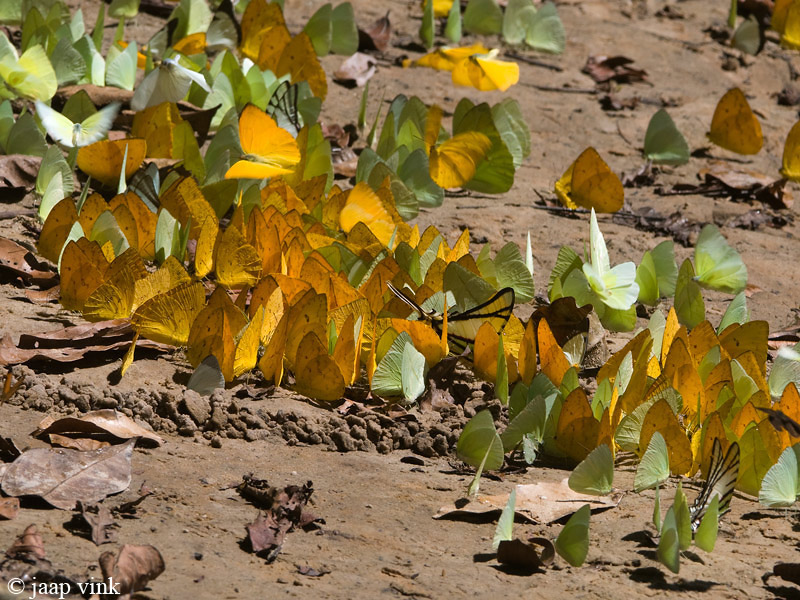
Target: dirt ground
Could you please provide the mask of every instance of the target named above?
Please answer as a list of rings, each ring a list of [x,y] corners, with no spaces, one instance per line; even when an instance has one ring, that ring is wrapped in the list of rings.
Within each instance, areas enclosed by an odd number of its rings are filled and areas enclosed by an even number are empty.
[[[657,563],[651,523],[653,492],[625,495],[617,508],[592,515],[589,556],[583,568],[571,568],[557,558],[555,567],[529,576],[502,570],[490,554],[495,524],[432,519],[439,508],[465,496],[470,477],[458,471],[451,450],[466,411],[446,415],[412,412],[413,419],[364,437],[368,424],[313,405],[285,390],[268,395],[255,375],[211,399],[222,415],[214,427],[199,428],[186,413],[182,386],[189,372],[180,352],[168,355],[141,354],[121,382],[115,378],[122,352],[77,364],[14,369],[27,377],[22,394],[0,408],[0,434],[13,438],[20,448],[42,444],[28,436],[46,412],[75,412],[115,405],[155,427],[167,442],[159,448],[134,451],[132,484],[114,503],[133,499],[142,483],[155,492],[140,505],[140,519],[122,520],[118,542],[156,545],[166,560],[166,571],[140,596],[150,598],[401,598],[488,597],[565,598],[791,598],[800,597],[800,588],[769,575],[777,562],[795,562],[800,541],[800,525],[794,512],[766,510],[750,498],[735,496],[713,553],[684,554],[679,576]],[[703,31],[725,23],[729,2],[721,0],[654,1],[569,0],[556,2],[568,36],[565,54],[553,57],[525,53],[561,70],[520,63],[520,82],[506,93],[519,101],[532,133],[532,153],[518,171],[514,188],[504,196],[449,196],[442,207],[423,211],[415,221],[422,228],[433,223],[453,242],[464,227],[469,227],[475,253],[487,241],[497,249],[510,240],[524,248],[526,232],[532,235],[537,295],[546,295],[547,279],[561,244],[580,250],[588,239],[588,216],[572,218],[541,208],[540,198],[553,199],[553,183],[586,146],[593,145],[616,173],[632,173],[642,166],[641,148],[648,119],[664,103],[694,151],[709,145],[705,137],[717,101],[730,87],[741,86],[761,120],[765,146],[757,156],[742,159],[715,147],[681,167],[660,169],[657,186],[699,182],[697,172],[719,158],[777,178],[786,133],[798,117],[797,108],[779,105],[776,98],[800,67],[800,55],[779,49],[773,34],[758,57],[741,56]],[[773,331],[792,324],[800,293],[800,279],[794,263],[800,255],[797,224],[748,230],[724,226],[734,217],[762,207],[718,197],[657,195],[653,186],[626,188],[626,209],[652,208],[664,215],[678,211],[695,223],[715,222],[748,264],[752,318],[768,320]],[[505,96],[453,87],[447,73],[393,66],[402,55],[414,58],[420,14],[418,1],[352,0],[362,27],[389,11],[395,38],[371,83],[370,118],[380,98],[405,93],[452,111],[462,97],[493,103]],[[248,472],[279,486],[313,481],[313,512],[326,521],[319,531],[291,533],[273,565],[242,549],[242,539],[257,510],[229,487]],[[79,578],[98,577],[97,556],[105,549],[64,529],[70,513],[26,504],[16,520],[0,522],[0,547],[6,547],[29,523],[37,523],[53,566]],[[604,111],[591,79],[580,71],[589,55],[625,55],[648,73],[647,82],[622,86],[614,92],[621,98],[639,97],[636,109]],[[0,336],[51,330],[82,321],[54,304],[31,304],[20,287],[1,285]],[[635,259],[665,238],[633,227],[629,219],[600,218],[613,264]],[[562,480],[569,472],[551,464],[482,480],[481,493],[508,493],[514,484]],[[351,124],[356,119],[361,92],[331,84],[321,118],[327,123]],[[289,29],[297,32],[322,2],[286,0]],[[36,241],[22,217],[0,222],[0,234],[30,245]],[[139,42],[146,41],[161,21],[141,14],[127,31]],[[556,537],[562,525],[516,524],[515,534]],[[729,297],[713,293],[705,295],[709,320],[717,323]],[[623,459],[617,466],[615,486],[631,490],[634,467]],[[466,416],[483,402],[487,388],[469,382]],[[87,23],[93,23],[97,4],[81,3]],[[332,56],[322,60],[329,75],[343,58]],[[298,573],[306,565],[326,574],[316,578]],[[626,335],[608,338],[611,350],[621,347]],[[679,262],[691,254],[690,248],[676,246]],[[674,485],[661,498],[666,510]],[[690,502],[698,486],[688,482]]]

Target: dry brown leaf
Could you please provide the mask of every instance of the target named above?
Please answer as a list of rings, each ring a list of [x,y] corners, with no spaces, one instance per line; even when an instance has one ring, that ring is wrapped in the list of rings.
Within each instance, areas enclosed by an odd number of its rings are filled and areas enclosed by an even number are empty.
[[[59,362],[72,362],[82,359],[88,352],[107,352],[114,349],[128,348],[133,337],[133,331],[128,320],[117,319],[102,322],[81,324],[50,332],[35,334],[21,334],[18,346],[13,343],[11,336],[7,335],[0,339],[0,365],[6,365],[23,363],[33,360],[53,360]],[[149,348],[167,352],[172,351],[173,347],[148,340],[138,339],[137,348]]]
[[[163,444],[163,439],[151,431],[145,429],[124,414],[113,409],[104,409],[89,412],[79,417],[67,417],[56,420],[45,418],[31,435],[35,437],[40,437],[50,434],[59,434],[85,438],[87,434],[95,438],[103,434],[109,434],[119,439],[143,438],[156,446]]]
[[[253,523],[246,525],[247,539],[254,553],[264,557],[269,562],[274,561],[280,551],[286,535],[296,527],[304,527],[317,519],[303,509],[313,493],[313,487],[311,481],[302,486],[288,486],[281,490],[267,485],[265,480],[246,479],[244,485],[257,485],[264,496],[262,501],[267,508],[264,512],[260,512]]]
[[[20,278],[26,285],[34,284],[50,288],[58,282],[58,275],[44,263],[39,262],[31,251],[6,238],[0,236],[0,283],[10,283]]]
[[[9,155],[0,155],[0,189],[3,189],[3,194],[7,195],[17,190],[23,195],[27,191],[33,188],[42,159],[40,157],[18,154],[11,154]]]
[[[98,546],[107,543],[113,543],[117,541],[117,536],[119,525],[114,519],[110,510],[102,504],[88,505],[78,502],[78,513],[74,520],[82,520],[88,527],[90,535],[90,539]]]
[[[391,24],[389,18],[389,11],[386,16],[379,18],[370,26],[366,30],[359,29],[359,51],[364,50],[376,50],[383,53],[388,47],[392,37]]]
[[[497,559],[499,563],[523,571],[533,571],[552,564],[555,554],[555,547],[549,539],[541,537],[532,537],[526,542],[517,538],[510,540],[504,540],[499,543],[497,551]]]
[[[588,75],[597,83],[604,83],[610,81],[614,81],[618,83],[629,83],[645,81],[647,77],[646,71],[632,67],[634,60],[624,56],[614,56],[610,57],[602,55],[591,55],[587,60],[582,72]]]
[[[26,451],[19,458],[9,465],[3,477],[2,490],[10,496],[38,496],[57,508],[68,510],[74,509],[78,501],[89,503],[97,502],[109,495],[123,491],[131,484],[131,460],[135,439],[123,444],[88,452],[65,449],[49,449],[39,448]]]
[[[101,448],[111,446],[110,442],[86,438],[81,438],[75,439],[63,435],[55,434],[51,434],[48,436],[49,442],[52,446],[57,446],[86,452],[87,451],[97,450]]]
[[[38,532],[36,525],[30,524],[19,537],[18,536],[6,552],[7,556],[14,558],[34,557],[40,559],[44,559],[46,555],[44,548],[42,536]]]
[[[99,556],[99,562],[104,578],[115,587],[121,598],[127,598],[134,592],[144,589],[150,581],[158,577],[166,569],[163,557],[155,547],[148,545],[137,545],[125,544],[116,556],[111,552],[105,552]]]
[[[588,503],[593,511],[603,510],[616,507],[621,499],[623,494],[612,494],[605,496],[592,496],[575,492],[567,485],[567,478],[559,482],[540,482],[536,484],[517,485],[515,511],[517,516],[530,522],[548,524],[570,515]],[[447,518],[452,519],[480,515],[499,514],[507,504],[509,494],[491,496],[479,496],[473,501],[464,504],[460,503],[443,507],[434,515],[435,519]]]
[[[375,74],[377,62],[374,58],[366,54],[357,52],[345,60],[341,65],[334,73],[334,80],[345,85],[355,85],[362,88],[370,78]]]
[[[8,520],[13,519],[18,515],[20,508],[20,503],[18,498],[0,498],[0,519],[4,519]]]

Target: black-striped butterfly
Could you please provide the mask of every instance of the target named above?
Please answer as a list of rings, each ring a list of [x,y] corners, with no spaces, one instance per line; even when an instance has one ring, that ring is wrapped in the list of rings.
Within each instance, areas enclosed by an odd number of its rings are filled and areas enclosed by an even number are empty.
[[[512,313],[515,301],[515,294],[513,288],[508,287],[500,290],[485,302],[462,312],[454,311],[447,311],[447,335],[449,344],[458,352],[462,352],[468,345],[473,344],[479,328],[485,322],[489,322],[497,332],[502,331]],[[388,288],[401,300],[413,309],[441,335],[443,328],[443,316],[440,312],[426,310],[387,281]]]
[[[736,482],[738,478],[740,450],[737,442],[732,443],[723,457],[720,440],[716,438],[713,443],[710,464],[707,479],[698,497],[690,508],[691,526],[693,531],[697,530],[714,496],[718,496],[719,517],[728,511]]]
[[[302,122],[298,107],[299,86],[286,80],[277,87],[270,98],[266,112],[275,119],[278,125],[296,136],[302,127]]]

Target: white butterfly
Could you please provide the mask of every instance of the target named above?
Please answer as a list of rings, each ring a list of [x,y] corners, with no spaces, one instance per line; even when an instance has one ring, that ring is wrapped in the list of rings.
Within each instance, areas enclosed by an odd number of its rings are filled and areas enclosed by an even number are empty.
[[[111,103],[79,123],[75,123],[67,117],[38,100],[35,104],[37,114],[42,124],[50,137],[61,145],[69,147],[79,147],[89,145],[102,139],[106,136],[113,123],[121,105],[117,102]]]
[[[176,58],[165,58],[160,65],[146,76],[136,89],[130,103],[131,109],[137,111],[166,102],[177,102],[183,99],[188,92],[192,82],[195,83],[207,92],[211,90],[202,74],[191,70],[181,65]]]
[[[583,271],[592,289],[601,299],[605,305],[613,309],[628,310],[638,297],[639,287],[635,281],[636,273],[636,265],[632,262],[623,263],[611,268],[608,254],[605,242],[598,225],[593,207],[591,213],[590,246],[591,263],[583,263]]]

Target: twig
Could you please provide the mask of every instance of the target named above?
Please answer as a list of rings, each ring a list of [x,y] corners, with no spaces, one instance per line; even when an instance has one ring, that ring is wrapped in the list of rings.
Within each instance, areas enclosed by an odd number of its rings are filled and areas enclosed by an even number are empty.
[[[596,89],[592,88],[567,88],[543,85],[527,83],[522,83],[523,86],[531,87],[538,90],[542,91],[566,93],[595,95],[598,93]]]
[[[536,66],[558,72],[563,72],[563,70],[560,66],[551,64],[521,55],[514,52],[506,52],[505,56],[512,59],[524,62],[533,66]]]
[[[19,209],[1,212],[0,213],[0,220],[10,219],[19,216],[34,216],[38,213],[36,209]]]

